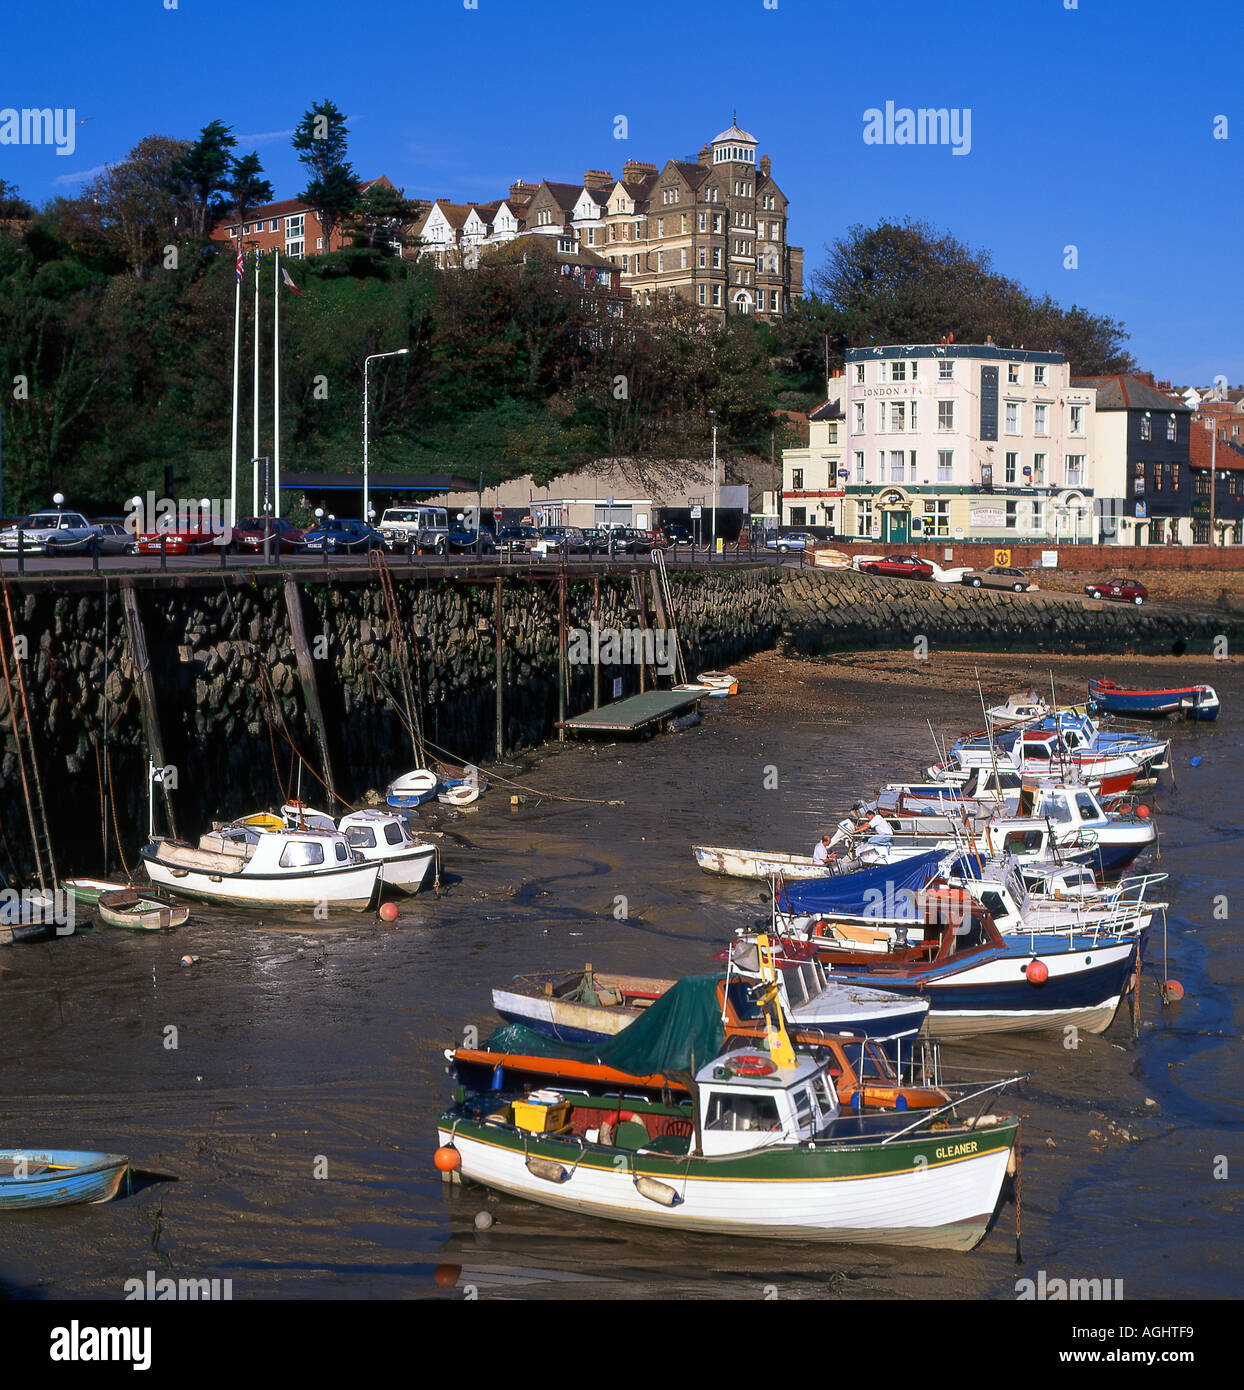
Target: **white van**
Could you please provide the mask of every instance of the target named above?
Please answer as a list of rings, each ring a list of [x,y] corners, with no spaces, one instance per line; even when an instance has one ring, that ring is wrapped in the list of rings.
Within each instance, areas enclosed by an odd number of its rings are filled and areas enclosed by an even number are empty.
[[[409,540],[413,540],[416,550],[433,550],[438,554],[445,554],[448,549],[447,509],[443,508],[418,506],[386,508],[378,526],[385,544],[390,550],[405,549]]]

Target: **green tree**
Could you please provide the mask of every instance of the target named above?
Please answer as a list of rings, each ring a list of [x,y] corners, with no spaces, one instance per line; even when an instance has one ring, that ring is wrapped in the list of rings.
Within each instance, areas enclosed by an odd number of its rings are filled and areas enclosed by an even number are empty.
[[[262,177],[262,166],[257,153],[253,152],[233,161],[226,190],[228,209],[240,224],[245,223],[254,209],[272,201],[275,194],[271,183]]]
[[[199,137],[173,165],[170,171],[170,187],[175,196],[183,200],[188,208],[190,234],[201,240],[210,232],[209,221],[213,222],[226,206],[222,195],[230,189],[233,160],[231,153],[237,143],[229,128],[217,119],[203,128]]]
[[[177,222],[187,211],[181,197],[174,190],[173,169],[191,147],[185,142],[162,136],[149,136],[138,142],[123,162],[109,166],[84,189],[82,204],[107,244],[123,257],[135,275],[144,275],[165,245],[185,235],[185,227]]]
[[[359,202],[358,178],[347,161],[348,137],[345,117],[336,105],[327,99],[308,110],[294,133],[291,143],[310,178],[300,197],[316,209],[323,228],[326,250],[331,250],[334,231],[353,213]]]

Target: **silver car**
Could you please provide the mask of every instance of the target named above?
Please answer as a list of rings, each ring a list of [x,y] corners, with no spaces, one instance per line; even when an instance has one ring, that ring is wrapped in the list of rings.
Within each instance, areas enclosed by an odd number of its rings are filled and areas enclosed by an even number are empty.
[[[30,553],[88,551],[100,542],[101,528],[89,522],[80,513],[52,510],[24,516],[16,525],[0,533],[0,550],[17,551],[20,535],[23,550]]]

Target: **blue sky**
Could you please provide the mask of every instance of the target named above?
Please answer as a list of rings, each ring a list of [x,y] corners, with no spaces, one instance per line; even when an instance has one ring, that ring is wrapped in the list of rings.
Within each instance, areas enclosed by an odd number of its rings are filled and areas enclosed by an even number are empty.
[[[191,137],[217,117],[259,153],[278,196],[295,196],[304,180],[287,135],[310,103],[329,96],[351,117],[351,158],[361,177],[384,173],[413,196],[487,200],[516,178],[578,180],[588,166],[619,172],[624,161],[685,157],[737,117],[758,139],[791,203],[790,240],[805,247],[806,273],[824,261],[824,245],[852,224],[917,216],[993,254],[997,268],[1035,291],[1124,320],[1140,365],[1176,382],[1244,381],[1240,250],[1244,237],[1244,17],[1229,0],[1077,0],[1015,0],[1008,6],[974,0],[889,0],[882,5],[809,0],[671,0],[614,7],[613,16],[561,0],[420,0],[420,4],[224,7],[199,0],[133,0],[107,5],[74,0],[51,7],[23,6],[7,13],[1,107],[74,107],[79,122],[72,156],[44,147],[0,146],[0,173],[33,201],[77,191],[86,173],[120,158],[145,134]],[[971,109],[972,150],[864,144],[864,111],[894,105]],[[1064,269],[1064,246],[1077,247],[1078,269]],[[614,139],[615,116],[627,116],[628,139]],[[1227,140],[1212,138],[1217,116],[1228,118]]]

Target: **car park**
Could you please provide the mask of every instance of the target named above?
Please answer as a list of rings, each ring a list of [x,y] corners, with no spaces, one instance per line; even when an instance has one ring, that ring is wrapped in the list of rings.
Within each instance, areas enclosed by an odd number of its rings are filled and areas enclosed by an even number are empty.
[[[1038,586],[1029,580],[1022,570],[1012,567],[994,566],[984,570],[968,570],[960,579],[961,584],[977,588],[1007,589],[1016,592],[1035,590]]]
[[[0,534],[0,549],[16,551],[19,546],[27,553],[54,552],[61,554],[73,551],[90,552],[98,546],[101,528],[89,522],[82,514],[57,509],[31,514],[21,518],[16,524]]]
[[[861,573],[880,576],[927,580],[932,579],[934,572],[933,567],[930,563],[912,555],[894,555],[861,560],[858,567]]]
[[[1148,589],[1136,580],[1124,577],[1116,577],[1103,582],[1086,584],[1085,593],[1095,600],[1109,599],[1141,605],[1148,599]]]

